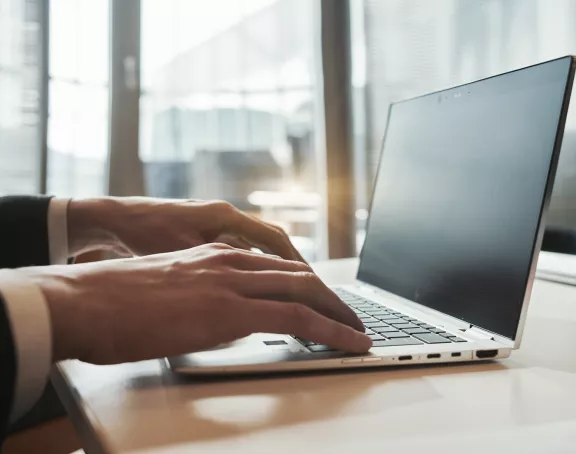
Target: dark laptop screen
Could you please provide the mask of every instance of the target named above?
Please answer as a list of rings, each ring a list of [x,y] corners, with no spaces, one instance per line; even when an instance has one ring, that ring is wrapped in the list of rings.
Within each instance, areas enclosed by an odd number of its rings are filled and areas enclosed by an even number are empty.
[[[562,133],[561,118],[570,73],[571,57],[550,62],[393,105],[391,109],[358,276],[360,280],[509,338],[515,338],[523,302],[544,199],[547,194],[548,175],[557,154],[555,144],[557,132]]]

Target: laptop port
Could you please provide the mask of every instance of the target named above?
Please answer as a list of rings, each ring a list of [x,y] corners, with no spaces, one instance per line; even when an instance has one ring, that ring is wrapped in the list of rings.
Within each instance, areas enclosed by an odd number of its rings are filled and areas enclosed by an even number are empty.
[[[453,357],[461,357],[462,355],[462,353],[460,352],[454,352],[450,355]]]
[[[436,359],[441,358],[441,354],[429,354],[428,353],[427,358],[432,359]]]
[[[480,350],[476,352],[477,359],[478,358],[485,359],[489,358],[493,358],[497,356],[498,352],[498,350]]]
[[[404,356],[399,356],[398,359],[400,361],[412,360],[414,358],[410,355],[402,355]]]

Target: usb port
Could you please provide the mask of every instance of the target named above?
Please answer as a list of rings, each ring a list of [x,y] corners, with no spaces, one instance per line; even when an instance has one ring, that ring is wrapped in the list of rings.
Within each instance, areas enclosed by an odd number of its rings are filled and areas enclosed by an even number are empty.
[[[454,352],[450,355],[453,357],[461,357],[462,355],[462,353],[460,352]]]
[[[428,353],[427,358],[432,359],[436,359],[441,357],[441,354],[429,354]]]
[[[399,356],[398,360],[401,361],[412,360],[412,356],[410,355],[402,355],[404,356]]]

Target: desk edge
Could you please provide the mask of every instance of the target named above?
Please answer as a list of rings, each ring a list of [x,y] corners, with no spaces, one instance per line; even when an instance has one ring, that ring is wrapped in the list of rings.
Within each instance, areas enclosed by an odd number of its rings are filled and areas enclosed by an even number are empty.
[[[89,412],[80,404],[80,400],[75,389],[67,378],[66,374],[61,364],[57,364],[53,368],[50,374],[50,379],[65,409],[67,414],[82,442],[85,454],[109,454],[113,452],[107,444],[105,438],[105,432],[98,422],[94,415]]]

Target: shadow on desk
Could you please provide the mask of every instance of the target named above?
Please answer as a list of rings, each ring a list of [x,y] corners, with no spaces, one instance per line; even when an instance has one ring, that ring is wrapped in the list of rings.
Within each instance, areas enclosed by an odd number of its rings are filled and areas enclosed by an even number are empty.
[[[384,392],[387,408],[394,409],[416,405],[441,398],[428,379],[438,375],[443,375],[491,372],[509,368],[502,364],[494,362],[481,364],[434,366],[415,366],[411,367],[282,375],[273,375],[266,377],[237,377],[225,379],[203,379],[175,375],[167,367],[161,376],[144,376],[134,379],[128,387],[137,391],[132,394],[138,401],[138,406],[148,408],[144,400],[149,399],[150,410],[148,414],[141,412],[136,419],[131,419],[132,428],[123,428],[123,433],[137,433],[139,427],[148,426],[141,418],[156,418],[154,432],[141,433],[129,440],[123,440],[123,445],[132,450],[175,444],[206,442],[218,439],[245,436],[268,430],[279,430],[308,422],[334,420],[345,417],[351,410],[360,417],[374,415],[382,412],[382,397],[375,397]],[[172,389],[165,393],[164,408],[158,408],[158,394],[167,387]],[[130,397],[124,404],[130,408]],[[418,386],[414,386],[414,380],[419,381]]]

